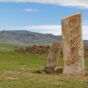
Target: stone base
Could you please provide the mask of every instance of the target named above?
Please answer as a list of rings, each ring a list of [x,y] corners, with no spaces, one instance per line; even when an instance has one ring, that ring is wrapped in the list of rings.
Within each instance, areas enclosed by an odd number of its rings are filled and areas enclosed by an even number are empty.
[[[84,77],[86,75],[78,74],[61,74],[60,77],[68,77],[68,78],[72,77],[81,78],[79,77]]]

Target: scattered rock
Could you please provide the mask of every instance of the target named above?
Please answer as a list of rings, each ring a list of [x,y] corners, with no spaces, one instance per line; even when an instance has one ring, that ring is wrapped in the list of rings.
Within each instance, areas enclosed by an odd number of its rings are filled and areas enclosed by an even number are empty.
[[[47,46],[40,46],[34,45],[32,46],[26,47],[16,51],[21,53],[30,55],[30,54],[43,55],[47,56],[48,54],[49,48],[48,44]]]
[[[41,74],[45,75],[47,73],[45,72],[41,72]]]
[[[62,66],[58,66],[56,67],[55,67],[54,71],[57,72],[63,72],[63,67]]]

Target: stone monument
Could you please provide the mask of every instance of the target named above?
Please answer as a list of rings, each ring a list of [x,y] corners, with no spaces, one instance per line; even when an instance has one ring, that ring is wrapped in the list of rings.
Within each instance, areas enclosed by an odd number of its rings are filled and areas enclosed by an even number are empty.
[[[58,65],[58,61],[60,53],[60,43],[57,41],[56,41],[52,42],[52,44],[50,46],[50,48],[48,56],[48,60],[46,68],[47,71],[51,73],[54,73],[54,70],[57,65]]]
[[[79,75],[83,76],[85,75],[84,66],[84,50],[83,46],[82,33],[82,20],[81,13],[79,13],[65,18],[63,19],[62,20],[62,32],[63,48],[63,53],[64,65],[63,74],[75,75]]]

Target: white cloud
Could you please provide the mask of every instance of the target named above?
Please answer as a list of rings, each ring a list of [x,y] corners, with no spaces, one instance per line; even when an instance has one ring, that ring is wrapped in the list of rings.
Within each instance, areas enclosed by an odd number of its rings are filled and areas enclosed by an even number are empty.
[[[23,10],[26,12],[37,12],[39,10],[36,9],[28,8]]]
[[[45,33],[50,33],[56,35],[61,35],[61,25],[33,25],[31,26],[24,26],[23,29],[27,29],[27,30],[36,32]]]
[[[83,29],[82,31],[84,32],[82,32],[83,36],[83,39],[88,40],[88,26],[83,26],[82,30]]]
[[[42,3],[55,4],[61,5],[64,6],[73,6],[81,8],[88,8],[88,0],[0,0],[2,2],[29,2]]]

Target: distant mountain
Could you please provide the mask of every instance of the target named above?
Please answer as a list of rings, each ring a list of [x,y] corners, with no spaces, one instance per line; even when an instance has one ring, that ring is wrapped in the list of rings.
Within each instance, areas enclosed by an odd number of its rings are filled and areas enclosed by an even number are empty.
[[[32,32],[23,30],[19,31],[0,31],[0,43],[7,44],[22,45],[30,46],[31,45],[46,45],[51,43],[52,41],[57,40],[61,41],[61,39],[62,41],[61,36],[55,36],[51,34],[44,34]],[[86,41],[88,40],[84,41],[84,44],[88,45],[88,41]]]
[[[53,41],[56,40],[60,40],[61,42],[61,36],[55,36],[51,34],[44,34],[38,33],[27,31],[21,30],[23,31],[0,31],[0,43],[8,44],[21,45],[45,45],[49,44]]]
[[[84,45],[88,45],[88,40],[83,40]]]

